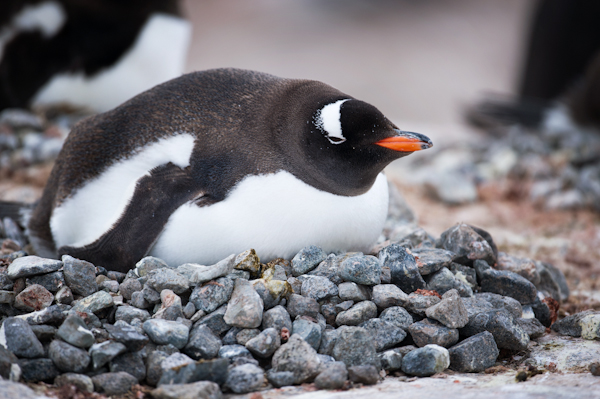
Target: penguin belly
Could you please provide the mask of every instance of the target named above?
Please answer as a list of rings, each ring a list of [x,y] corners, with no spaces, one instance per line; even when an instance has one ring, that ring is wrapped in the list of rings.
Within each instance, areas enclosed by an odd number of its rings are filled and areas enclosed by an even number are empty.
[[[213,264],[226,257],[253,248],[264,262],[280,257],[290,259],[302,248],[309,245],[318,245],[327,252],[344,251],[366,251],[375,243],[383,228],[388,210],[388,190],[387,179],[383,173],[379,174],[373,186],[364,194],[356,196],[341,196],[319,190],[305,183],[286,171],[280,171],[271,174],[247,176],[234,187],[225,200],[208,206],[200,207],[190,202],[181,206],[172,214],[149,254],[162,259],[172,266],[188,263]]]

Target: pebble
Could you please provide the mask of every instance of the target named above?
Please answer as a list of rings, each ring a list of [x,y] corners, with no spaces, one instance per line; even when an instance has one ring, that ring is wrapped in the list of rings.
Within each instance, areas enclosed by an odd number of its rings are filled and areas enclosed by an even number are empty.
[[[188,327],[175,321],[171,321],[158,319],[148,319],[143,324],[143,329],[150,339],[153,342],[160,345],[165,345],[170,344],[181,350],[188,343],[189,331]]]
[[[133,319],[138,319],[143,322],[150,318],[150,314],[147,310],[127,305],[123,305],[117,307],[115,315],[115,320],[120,320],[124,321],[129,324],[131,323]]]
[[[54,340],[50,345],[48,351],[48,355],[52,360],[58,369],[64,372],[70,372],[81,373],[86,369],[90,362],[90,357],[87,351],[81,349],[59,340]]]
[[[213,333],[210,328],[205,325],[200,324],[195,326],[189,334],[189,340],[186,346],[184,347],[183,352],[194,359],[211,359],[217,356],[222,344],[221,340]]]
[[[54,300],[52,293],[42,286],[37,283],[26,288],[17,295],[14,299],[14,307],[21,310],[29,312],[36,311],[46,308],[51,305]]]
[[[59,289],[65,285],[65,279],[63,273],[60,271],[50,273],[31,277],[26,279],[26,285],[29,286],[34,284],[38,284],[42,286],[52,293],[56,293]]]
[[[394,284],[379,284],[381,285],[374,286],[372,292],[372,301],[376,304],[378,308],[383,309],[395,306],[403,306],[407,303],[408,295],[402,291],[399,287]]]
[[[149,353],[146,359],[146,383],[151,386],[156,386],[160,380],[163,374],[163,370],[161,366],[163,361],[167,359],[169,355],[167,353],[157,350]]]
[[[519,301],[515,299],[510,297],[492,293],[478,293],[475,295],[477,300],[483,300],[491,304],[494,309],[503,309],[512,315],[514,319],[522,317],[523,313],[523,308]],[[467,300],[467,298],[463,298],[463,305]]]
[[[281,371],[277,372],[272,369],[269,369],[266,374],[267,379],[275,388],[279,388],[285,386],[289,386],[293,385],[295,380],[295,374],[289,371]]]
[[[136,273],[139,277],[143,277],[147,276],[150,271],[155,270],[166,268],[169,268],[169,265],[162,259],[150,256],[147,256],[138,261],[135,268]]]
[[[74,298],[72,292],[69,287],[65,285],[58,290],[54,297],[56,302],[60,304],[69,304],[69,305],[73,302]]]
[[[381,250],[378,254],[382,266],[390,269],[391,283],[397,285],[404,293],[411,293],[418,289],[424,289],[426,284],[418,269],[414,256],[408,253],[404,247],[396,244],[391,244]]]
[[[327,258],[320,263],[316,268],[307,273],[309,275],[320,276],[326,278],[336,285],[340,285],[343,281],[339,274],[340,263],[350,255],[348,254],[341,255],[329,254]]]
[[[292,260],[291,264],[292,274],[295,277],[305,274],[309,272],[315,268],[323,261],[327,258],[327,254],[319,247],[315,246],[309,246],[302,249],[296,254]]]
[[[167,268],[157,269],[148,271],[148,277],[147,284],[152,288],[158,292],[161,292],[166,289],[170,290],[177,294],[183,293],[189,289],[189,281],[183,276],[174,270]]]
[[[139,332],[134,327],[127,325],[119,325],[121,326],[106,324],[103,326],[107,331],[110,338],[125,345],[128,350],[133,351],[137,351],[142,349],[149,341],[147,337]]]
[[[441,299],[434,295],[425,295],[421,293],[417,293],[413,292],[408,296],[405,307],[408,311],[412,313],[421,317],[426,317],[426,310],[430,307],[435,305],[441,301]]]
[[[403,357],[401,370],[408,375],[414,375],[420,377],[426,377],[443,371],[449,367],[450,363],[449,353],[447,349],[437,345],[427,345],[427,346],[413,350]]]
[[[462,280],[445,267],[430,276],[427,283],[427,289],[435,291],[442,295],[452,289],[456,289],[462,297],[469,297],[473,295],[473,290],[466,280]]]
[[[407,334],[402,328],[385,320],[378,318],[373,318],[360,324],[360,327],[362,327],[369,331],[375,340],[377,353],[378,352],[394,347],[404,340]]]
[[[146,376],[146,368],[144,361],[140,352],[127,352],[117,356],[112,359],[109,363],[109,370],[112,372],[126,372],[130,374],[136,378],[140,383],[144,380]]]
[[[137,292],[142,290],[142,285],[139,280],[132,278],[128,278],[123,281],[120,285],[119,289],[121,294],[127,300],[131,300],[133,292]]]
[[[412,255],[414,256],[420,275],[429,275],[438,271],[443,268],[447,268],[452,262],[455,256],[452,252],[441,249],[433,248],[420,248],[412,250]]]
[[[241,345],[246,345],[247,342],[252,339],[259,335],[262,332],[258,329],[239,329],[239,330],[236,334],[236,342]]]
[[[42,342],[48,342],[52,340],[55,336],[58,329],[56,327],[47,325],[30,325],[32,330],[38,339]]]
[[[449,349],[450,363],[450,368],[455,371],[460,372],[480,372],[494,365],[499,354],[499,351],[492,334],[486,331],[470,337],[455,345]]]
[[[393,306],[395,307],[390,307],[382,311],[379,317],[383,320],[387,321],[396,326],[405,330],[413,323],[413,317],[404,308],[397,306]]]
[[[529,337],[525,331],[515,322],[513,317],[505,310],[492,310],[479,313],[470,318],[469,322],[464,328],[460,329],[460,334],[469,337],[487,330],[493,335],[498,348],[514,350],[526,350],[529,343]]]
[[[542,336],[546,333],[546,327],[541,324],[536,318],[518,318],[514,321],[523,329],[532,340],[538,338]]]
[[[235,257],[234,262],[234,268],[238,270],[245,271],[249,272],[251,277],[257,278],[260,274],[261,267],[260,260],[256,253],[254,249],[250,249],[239,254]]]
[[[444,347],[450,347],[459,341],[459,333],[457,329],[449,328],[434,320],[430,319],[423,319],[423,320],[412,324],[407,328],[413,340],[417,346],[422,347],[431,344],[438,345]]]
[[[255,337],[246,342],[245,347],[253,354],[261,358],[267,358],[273,355],[277,349],[281,346],[280,334],[275,328],[267,328]],[[320,337],[320,330],[319,332],[319,339]]]
[[[54,379],[54,385],[59,387],[66,385],[73,385],[79,390],[83,392],[87,392],[92,393],[94,390],[94,385],[92,379],[88,376],[83,374],[71,373],[66,373],[59,376]]]
[[[378,354],[379,360],[380,358],[381,365],[383,369],[390,372],[398,370],[401,368],[403,355],[397,348],[395,349],[391,349]]]
[[[322,389],[327,389],[331,390],[336,389],[342,389],[344,386],[348,377],[348,371],[345,364],[342,362],[333,362],[324,366],[323,369],[315,379],[314,383],[317,388]]]
[[[581,319],[579,323],[581,327],[581,338],[589,340],[595,340],[600,339],[600,312],[598,313],[590,314],[585,316]]]
[[[60,373],[51,359],[43,358],[39,358],[37,359],[22,359],[18,361],[18,365],[21,371],[21,376],[24,381],[33,382],[43,381],[51,383]]]
[[[227,305],[223,305],[213,312],[209,314],[204,316],[198,320],[194,326],[199,325],[206,325],[215,335],[220,336],[232,327],[224,321],[224,316],[226,312]],[[196,313],[204,313],[200,311]]]
[[[475,266],[480,276],[480,280],[481,290],[485,292],[490,292],[505,296],[511,297],[517,300],[523,305],[534,303],[537,296],[537,289],[529,280],[513,272],[501,270],[495,270],[480,261]]]
[[[306,297],[299,295],[295,294],[291,294],[288,300],[287,305],[287,311],[293,320],[298,316],[307,316],[316,319],[320,311],[320,307],[317,301],[313,298]]]
[[[318,353],[331,356],[334,347],[337,339],[339,335],[339,331],[335,329],[325,329],[321,334],[321,341],[319,346]]]
[[[293,322],[293,326],[292,330],[294,334],[297,334],[316,350],[318,350],[321,342],[321,328],[318,324],[302,318],[298,318]]]
[[[263,329],[272,328],[276,329],[279,333],[283,328],[288,328],[288,331],[292,331],[292,323],[290,315],[284,307],[279,305],[271,309],[270,309],[263,313],[263,317],[262,324]]]
[[[344,326],[339,328],[339,335],[335,343],[332,353],[335,360],[344,362],[347,367],[364,364],[371,364],[377,367],[380,366],[376,351],[376,345],[372,335],[369,331],[361,327],[356,327]]]
[[[212,312],[229,300],[232,294],[234,287],[234,281],[224,276],[213,281],[209,281],[202,286],[198,286],[193,290],[189,300],[194,305],[195,309],[204,311],[207,314]],[[233,260],[232,257],[230,264]]]
[[[452,262],[449,269],[454,274],[455,278],[462,282],[473,290],[477,287],[478,283],[477,282],[477,276],[476,271],[471,267]],[[460,293],[461,291],[458,287],[453,287],[458,289]]]
[[[95,313],[99,311],[113,306],[114,304],[113,297],[108,293],[104,291],[98,291],[93,294],[78,301],[76,303],[73,307],[74,311],[89,313]]]
[[[74,258],[69,255],[63,255],[62,257],[64,278],[73,293],[79,295],[88,296],[98,291],[98,286],[96,280],[96,269],[94,265],[88,262]]]
[[[272,279],[268,280],[262,279],[252,280],[251,284],[263,302],[263,309],[266,310],[270,309],[280,304],[293,290],[292,286],[286,281],[276,280]]]
[[[2,273],[0,273],[0,290],[3,290],[12,291],[14,286],[14,282],[11,280],[6,272]]]
[[[218,384],[208,381],[200,381],[192,383],[186,384],[163,385],[150,392],[151,396],[155,399],[221,399],[222,395]]]
[[[371,365],[359,365],[359,366],[348,367],[348,377],[351,382],[367,385],[372,385],[376,384],[379,380],[380,376],[378,370],[375,366]]]
[[[100,374],[93,376],[92,379],[96,391],[103,393],[109,396],[116,395],[121,395],[126,393],[138,382],[135,377],[128,373],[120,371],[122,372],[112,372]]]
[[[34,358],[44,356],[44,349],[41,343],[35,335],[28,323],[24,320],[12,317],[5,319],[2,326],[4,330],[4,337],[6,341],[6,348],[15,355],[22,358]]]
[[[245,346],[237,344],[232,345],[224,345],[219,349],[218,353],[218,357],[226,359],[232,362],[240,357],[253,358],[250,352]]]
[[[481,260],[485,261],[489,264],[495,264],[496,258],[493,248],[488,241],[477,232],[472,226],[461,223],[450,228],[442,233],[436,246],[449,251],[456,255],[455,262],[466,265],[470,265],[476,260]]]
[[[219,385],[223,385],[226,381],[228,372],[229,361],[226,359],[213,359],[196,362],[193,362],[188,364],[170,369],[164,371],[158,384],[158,385],[173,384],[184,384],[199,381],[212,381]]]
[[[317,276],[312,276],[309,278],[304,279],[302,283],[301,290],[302,296],[309,297],[314,299],[318,301],[326,298],[338,295],[338,287],[333,283],[325,277]]]
[[[353,282],[343,282],[338,287],[339,293],[338,295],[340,299],[344,301],[349,300],[356,302],[372,299],[369,290],[366,286],[359,285]],[[378,285],[373,288],[379,287]]]
[[[142,289],[141,291],[144,299],[150,304],[155,304],[160,303],[161,299],[160,293],[150,287],[146,284]]]
[[[66,342],[77,347],[86,349],[92,346],[95,342],[95,338],[92,332],[88,328],[82,318],[75,314],[70,314],[65,320],[57,331],[56,336]]]
[[[93,369],[96,370],[102,367],[107,364],[115,357],[125,352],[127,349],[125,345],[121,343],[112,341],[103,341],[105,342],[95,344],[90,347],[89,351],[90,357],[91,355]]]
[[[427,317],[438,321],[447,327],[455,329],[464,327],[468,322],[469,320],[467,311],[459,295],[457,290],[453,289],[444,294],[440,302],[427,308],[425,313]]]
[[[184,264],[177,267],[177,272],[186,277],[191,285],[198,285],[227,275],[232,272],[234,267],[235,255],[230,255],[230,256],[220,261],[214,265],[206,266],[195,264]]]
[[[229,371],[226,383],[227,387],[236,393],[248,393],[259,389],[263,385],[264,379],[264,371],[258,366],[251,364],[245,364],[240,366],[234,367]]]
[[[363,322],[373,318],[377,316],[377,307],[374,302],[368,301],[363,301],[353,305],[350,309],[341,312],[337,315],[336,319],[336,323],[338,326],[345,325],[355,326],[360,324]]]
[[[18,316],[18,318],[22,319],[33,325],[46,324],[57,324],[62,323],[66,317],[61,306],[57,305],[52,305],[42,310]]]
[[[63,262],[56,260],[48,259],[35,256],[24,256],[14,260],[7,268],[7,274],[10,279],[15,280],[19,278],[33,276],[57,271],[63,266]]]
[[[235,286],[225,314],[223,319],[228,325],[244,328],[255,328],[261,325],[263,312],[263,304],[262,300],[248,281],[238,278],[235,282]]]
[[[300,384],[314,377],[318,374],[320,366],[320,362],[316,351],[298,335],[294,334],[289,338],[288,342],[280,347],[273,356],[272,361],[272,369],[276,372],[288,371],[294,373],[294,384]]]
[[[363,285],[370,286],[376,285],[381,283],[381,274],[382,268],[380,260],[374,256],[364,255],[358,255],[345,259],[340,266],[340,276],[344,281],[348,281]]]

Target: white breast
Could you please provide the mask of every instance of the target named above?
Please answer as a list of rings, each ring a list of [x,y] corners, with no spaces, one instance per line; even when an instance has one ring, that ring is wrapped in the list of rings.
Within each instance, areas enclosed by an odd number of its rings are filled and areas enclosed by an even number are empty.
[[[182,206],[173,213],[150,254],[163,259],[172,266],[190,262],[205,264],[213,264],[231,254],[236,254],[253,247],[263,262],[280,257],[291,259],[302,247],[309,245],[319,245],[326,251],[347,250],[366,251],[375,242],[381,232],[386,218],[388,206],[388,189],[386,177],[380,173],[371,189],[362,195],[352,197],[340,196],[321,191],[301,181],[288,172],[282,171],[274,174],[247,177],[238,184],[224,201],[203,208],[191,203]]]

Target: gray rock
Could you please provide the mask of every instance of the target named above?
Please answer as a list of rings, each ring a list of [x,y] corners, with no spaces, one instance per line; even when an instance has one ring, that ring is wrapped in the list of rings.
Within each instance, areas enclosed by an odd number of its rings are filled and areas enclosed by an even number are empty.
[[[74,298],[72,292],[69,287],[65,285],[59,289],[55,295],[55,299],[56,303],[61,304],[66,304],[70,305],[73,302]]]
[[[148,354],[146,361],[146,380],[147,384],[152,386],[156,386],[160,380],[162,376],[163,372],[161,365],[164,360],[168,358],[168,354],[164,352],[156,350]]]
[[[94,370],[97,370],[110,362],[114,358],[119,355],[127,351],[127,349],[125,345],[121,343],[112,341],[104,341],[104,342],[95,344],[91,346],[89,350],[89,354],[91,355],[92,363]]]
[[[289,386],[293,385],[295,381],[295,376],[293,372],[287,371],[283,371],[277,372],[272,369],[269,369],[266,374],[267,379],[274,387],[279,388],[285,386]]]
[[[189,319],[195,314],[197,309],[196,308],[194,304],[190,301],[183,307],[183,313],[186,318]]]
[[[320,248],[316,246],[309,246],[302,249],[296,254],[292,260],[292,273],[294,277],[301,276],[299,275],[305,274],[312,270],[323,261],[327,258],[327,254]]]
[[[346,311],[341,312],[337,315],[336,319],[336,323],[338,326],[342,325],[346,325],[355,326],[360,324],[365,321],[377,317],[377,307],[374,302],[368,301],[363,301],[356,304]]]
[[[57,305],[53,305],[39,311],[34,312],[23,315],[17,316],[17,318],[25,320],[28,324],[32,325],[49,324],[57,324],[62,323],[66,317],[62,307]]]
[[[338,295],[338,287],[325,277],[317,276],[311,276],[310,278],[306,278],[302,283],[301,291],[303,296],[313,298],[318,301],[333,296]]]
[[[458,205],[475,202],[478,198],[477,188],[473,178],[462,173],[453,171],[443,170],[439,173],[431,174],[424,184],[427,191],[431,196],[449,205]]]
[[[315,386],[320,389],[341,389],[344,387],[345,383],[348,378],[348,371],[345,364],[342,362],[332,362],[323,367],[323,369],[315,379]]]
[[[426,316],[439,322],[450,328],[462,328],[467,324],[469,320],[467,311],[459,295],[457,290],[453,289],[444,294],[440,302],[426,309]]]
[[[460,329],[460,334],[467,337],[475,335],[484,331],[489,331],[493,336],[498,348],[514,350],[525,350],[529,342],[529,337],[525,331],[515,322],[513,317],[505,310],[492,310],[479,313],[469,318],[469,322],[464,328]]]
[[[288,331],[292,331],[292,322],[289,314],[286,309],[282,306],[278,305],[273,308],[268,310],[263,313],[262,329],[275,328],[279,333],[284,326]]]
[[[320,363],[315,350],[298,335],[294,334],[290,338],[287,343],[281,346],[275,353],[272,359],[272,367],[275,372],[288,371],[294,373],[294,384],[300,384],[318,375]]]
[[[541,324],[536,318],[527,318],[529,319],[521,318],[514,319],[518,325],[524,330],[531,339],[536,339],[542,336],[546,333],[546,327]]]
[[[167,384],[184,384],[199,381],[211,381],[223,386],[227,379],[229,362],[227,359],[214,359],[196,362],[165,370],[158,384],[160,386]]]
[[[96,282],[96,269],[94,265],[88,262],[74,258],[69,255],[62,255],[62,261],[64,265],[63,270],[65,281],[73,293],[84,296],[88,296],[98,291],[98,286]]]
[[[206,325],[215,335],[220,336],[232,327],[224,321],[224,316],[228,305],[224,305],[219,308],[213,312],[209,314],[202,317],[194,326],[199,325]]]
[[[404,293],[410,293],[416,290],[425,288],[426,284],[418,269],[415,258],[407,252],[405,248],[396,244],[392,244],[382,249],[378,254],[380,260],[383,268],[390,268],[391,283],[397,285]]]
[[[503,252],[499,252],[495,268],[499,270],[507,270],[520,275],[528,280],[537,286],[540,282],[540,275],[535,261],[527,258],[519,258],[510,255]]]
[[[587,310],[566,317],[556,322],[551,326],[552,330],[562,335],[566,335],[574,337],[581,337],[582,333],[582,327],[581,323],[584,318],[591,315],[597,314],[599,312],[592,310]]]
[[[14,301],[16,295],[14,291],[0,290],[0,304],[5,304],[12,305]]]
[[[331,356],[334,347],[336,342],[339,335],[339,331],[332,329],[327,329],[322,332],[321,337],[321,342],[319,346],[318,353]]]
[[[72,308],[75,311],[89,313],[94,313],[107,308],[112,307],[114,303],[113,298],[110,294],[104,291],[98,291],[91,295],[78,301]]]
[[[135,377],[126,372],[112,372],[95,375],[92,379],[96,391],[103,393],[109,396],[125,394],[138,382]]]
[[[115,315],[115,320],[120,320],[124,321],[129,324],[134,319],[138,319],[143,322],[149,319],[150,315],[148,311],[144,309],[140,309],[136,307],[125,305],[121,306],[118,306]]]
[[[107,331],[109,335],[112,339],[125,345],[129,351],[133,351],[133,352],[141,350],[149,341],[147,337],[139,332],[134,327],[127,325],[119,325],[121,326],[106,324],[105,323],[104,327]]]
[[[110,292],[117,293],[119,290],[119,284],[117,281],[111,280],[104,280],[99,286],[100,289],[104,289],[109,291]]]
[[[480,283],[482,291],[495,293],[500,295],[512,297],[524,305],[530,304],[534,303],[537,295],[537,290],[533,284],[523,277],[513,272],[501,270],[495,270],[491,268],[486,268],[479,260],[475,266],[480,276]]]
[[[249,272],[253,278],[258,278],[260,274],[261,267],[260,260],[256,253],[254,249],[250,249],[237,255],[234,260],[234,268],[238,270],[245,271]]]
[[[195,361],[188,356],[182,353],[177,352],[170,355],[163,360],[160,365],[162,370],[165,371],[171,369],[179,368],[191,364]]]
[[[582,330],[581,334],[581,338],[589,340],[596,340],[600,339],[600,312],[595,313],[587,315],[581,319],[580,324]]]
[[[264,371],[258,366],[251,364],[245,364],[240,366],[234,367],[230,370],[227,379],[226,384],[234,393],[246,393],[258,390],[264,384]]]
[[[372,335],[369,331],[361,327],[353,327],[343,326],[338,329],[339,335],[333,348],[332,355],[337,361],[341,361],[345,363],[347,367],[365,364],[371,364],[379,367],[379,360],[376,351],[376,345]]]
[[[36,382],[41,381],[52,382],[60,373],[51,359],[43,358],[37,359],[27,359],[29,360],[22,359],[18,361],[18,365],[21,371],[21,378],[27,382]]]
[[[232,345],[224,345],[219,349],[218,353],[218,357],[229,360],[230,363],[240,357],[252,358],[250,351],[244,346],[237,344]]]
[[[157,319],[148,319],[143,324],[144,331],[153,342],[160,345],[165,345],[170,344],[179,349],[183,348],[188,343],[189,331],[188,327],[182,324],[172,321]]]
[[[423,347],[427,345],[433,344],[445,347],[449,347],[457,343],[459,339],[459,333],[457,329],[449,328],[431,319],[422,319],[424,320],[414,323],[409,326],[408,330],[416,345],[420,347]]]
[[[489,264],[494,264],[496,260],[496,254],[492,245],[480,233],[488,234],[480,229],[475,230],[472,226],[462,223],[454,226],[443,232],[436,246],[454,253],[457,255],[456,261],[457,263],[469,265],[476,260],[481,260],[485,261]]]
[[[54,339],[55,335],[58,330],[56,327],[47,325],[30,325],[31,329],[40,342],[48,342]]]
[[[433,290],[443,295],[443,294],[452,289],[456,289],[462,297],[469,297],[473,295],[473,292],[470,286],[464,281],[456,277],[451,271],[446,268],[443,268],[431,275],[427,283],[427,290]]]
[[[34,276],[26,279],[26,284],[27,286],[35,284],[38,284],[42,286],[52,293],[56,293],[59,289],[65,285],[65,280],[62,272],[60,271],[50,273],[41,275]]]
[[[341,255],[329,254],[327,258],[320,263],[316,268],[307,273],[310,275],[325,277],[333,283],[337,285],[341,284],[343,281],[339,274],[340,263],[350,255],[348,254]]]
[[[56,336],[69,343],[79,348],[87,349],[95,343],[95,338],[92,332],[87,327],[83,319],[76,314],[70,314],[61,325],[57,332]]]
[[[131,300],[132,296],[134,292],[138,292],[142,290],[142,285],[138,279],[128,278],[123,281],[119,286],[119,290],[122,296],[127,300]]]
[[[393,347],[403,341],[407,334],[403,329],[385,320],[377,318],[373,318],[362,323],[359,325],[369,331],[374,338],[377,352],[379,352]]]
[[[245,346],[247,342],[254,338],[258,336],[261,332],[259,329],[241,329],[237,332],[236,337],[236,342],[241,345]]]
[[[189,289],[189,281],[183,276],[174,270],[167,268],[161,268],[163,269],[150,270],[148,273],[148,279],[147,284],[152,288],[158,292],[161,292],[165,289],[170,290],[177,294],[183,293]]]
[[[390,307],[382,311],[379,318],[388,322],[396,326],[405,330],[413,323],[413,318],[405,309],[401,307],[396,306],[394,307]]]
[[[230,299],[234,286],[233,280],[223,277],[216,280],[208,282],[202,286],[199,286],[194,289],[190,297],[190,302],[194,303],[195,309],[202,310],[206,313],[210,313],[225,303]]]
[[[174,321],[179,318],[183,318],[183,310],[181,298],[170,289],[165,289],[161,291],[161,304],[160,308],[153,316],[153,318],[157,318]]]
[[[412,254],[414,257],[418,268],[421,275],[429,275],[449,266],[452,262],[455,256],[452,252],[441,249],[433,248],[420,248],[412,250]]]
[[[271,279],[256,279],[251,282],[253,287],[263,302],[264,310],[270,309],[278,305],[293,292],[292,286],[286,281]]]
[[[53,340],[49,347],[48,354],[58,369],[64,372],[70,372],[81,373],[86,369],[90,362],[90,356],[86,351],[59,340]]]
[[[155,399],[221,399],[222,395],[220,390],[218,384],[208,381],[199,381],[188,384],[163,385],[150,392],[151,396]]]
[[[148,275],[150,271],[165,268],[170,268],[168,264],[164,261],[162,259],[150,256],[148,256],[141,259],[136,265],[137,276],[143,277]]]
[[[190,333],[189,340],[183,351],[185,353],[193,359],[210,359],[215,358],[218,354],[218,352],[222,345],[221,341],[218,337],[214,335],[210,328],[201,324],[194,327]]]
[[[476,271],[471,267],[452,262],[449,269],[454,274],[455,278],[462,282],[467,286],[471,288],[472,290],[476,288],[478,284],[477,279]]]
[[[92,393],[94,390],[94,385],[91,378],[86,375],[74,373],[65,373],[55,378],[54,385],[58,387],[65,385],[72,385],[76,386],[79,391]]]
[[[348,367],[348,377],[351,382],[367,385],[372,385],[376,384],[379,380],[380,376],[378,370],[375,366],[371,365],[359,365],[359,366]]]
[[[144,380],[146,376],[146,367],[144,363],[141,353],[139,352],[128,352],[117,356],[111,360],[109,364],[109,368],[111,372],[126,372],[132,375],[140,382]]]
[[[191,285],[198,285],[227,275],[233,271],[234,265],[235,255],[230,255],[230,256],[213,265],[209,266],[188,263],[178,266],[176,271],[188,279]]]
[[[537,262],[538,265],[541,265],[550,276],[554,284],[558,285],[559,291],[559,299],[556,300],[559,302],[565,302],[569,299],[570,292],[565,276],[562,271],[550,263],[544,262]],[[540,282],[540,289],[543,290],[546,284],[550,285],[544,281],[545,277],[544,273],[540,272],[541,281]]]
[[[291,294],[288,300],[287,305],[287,311],[293,320],[298,316],[308,316],[316,319],[317,315],[320,311],[320,307],[318,303],[315,299],[295,294]]]
[[[408,297],[405,307],[408,311],[414,314],[422,317],[426,317],[426,309],[440,302],[441,300],[440,298],[434,295],[426,295],[414,293],[411,293]]]
[[[338,287],[340,300],[341,298],[343,301],[350,300],[356,302],[372,299],[369,290],[366,286],[359,285],[353,282],[343,282]],[[374,288],[379,287],[378,285]]]
[[[341,262],[340,269],[340,275],[343,280],[352,282],[363,285],[371,286],[376,285],[381,283],[381,262],[374,256],[357,255],[348,258]]]
[[[247,342],[245,346],[251,353],[258,357],[263,358],[267,358],[274,354],[277,349],[281,346],[280,334],[275,328],[269,328],[264,330],[258,335]],[[319,338],[320,336],[320,330],[319,332]]]
[[[426,377],[443,371],[449,367],[450,363],[449,353],[447,349],[437,345],[428,345],[424,347],[414,350],[405,355],[402,362],[402,371],[407,374],[422,377]]]
[[[0,290],[12,291],[14,286],[14,282],[10,279],[7,273],[8,272],[3,272],[1,273],[0,274]]]
[[[388,308],[394,306],[404,306],[408,299],[408,295],[403,292],[400,288],[393,284],[381,284],[373,287],[372,297],[372,301],[376,304],[378,308],[383,309]]]
[[[160,293],[155,290],[147,285],[144,285],[143,289],[141,291],[144,298],[149,304],[155,304],[160,303],[161,300]]]
[[[229,325],[244,328],[255,328],[261,325],[263,310],[263,303],[260,297],[249,282],[243,279],[235,280],[235,286],[226,310],[224,317],[224,321]]]
[[[319,325],[308,320],[302,318],[298,318],[293,322],[293,326],[292,330],[293,334],[298,334],[306,342],[310,345],[316,350],[318,350],[320,345],[321,339],[321,329]]]
[[[482,292],[484,293],[478,293],[475,295],[477,299],[486,301],[490,303],[494,309],[504,309],[508,311],[514,318],[518,318],[522,317],[523,309],[519,301],[513,298],[492,293]],[[463,298],[463,303],[467,302],[467,298]],[[468,314],[471,316],[471,313]]]
[[[19,278],[49,273],[59,270],[63,266],[63,262],[56,260],[43,258],[36,256],[24,256],[14,260],[7,268],[7,274],[10,279],[15,280]]]
[[[480,372],[494,365],[499,353],[497,346],[491,333],[485,331],[466,339],[449,349],[450,363],[450,369],[460,372]]]
[[[52,304],[54,297],[49,291],[42,286],[37,284],[35,284],[26,288],[17,295],[14,300],[14,307],[21,310],[29,312],[36,311],[46,308]]]
[[[42,344],[35,335],[28,323],[24,320],[12,317],[9,318],[5,319],[2,327],[4,330],[4,335],[6,342],[6,346],[8,350],[17,356],[23,358],[34,358],[44,356],[44,350]]]
[[[395,371],[401,369],[403,355],[399,349],[395,348],[396,349],[391,349],[378,354],[381,364],[382,368],[387,371]]]

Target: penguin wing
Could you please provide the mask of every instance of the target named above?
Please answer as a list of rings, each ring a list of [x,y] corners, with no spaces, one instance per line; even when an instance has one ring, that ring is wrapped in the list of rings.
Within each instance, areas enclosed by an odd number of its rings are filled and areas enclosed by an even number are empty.
[[[197,204],[202,206],[204,201],[209,202],[202,191],[197,189],[188,167],[183,169],[171,162],[154,168],[145,176],[138,181],[132,198],[119,219],[107,232],[91,244],[80,247],[63,246],[58,249],[59,256],[67,254],[79,259],[83,259],[111,270],[126,272],[134,267],[135,263],[147,254],[157,239],[172,213],[179,207],[185,203],[193,200]]]

